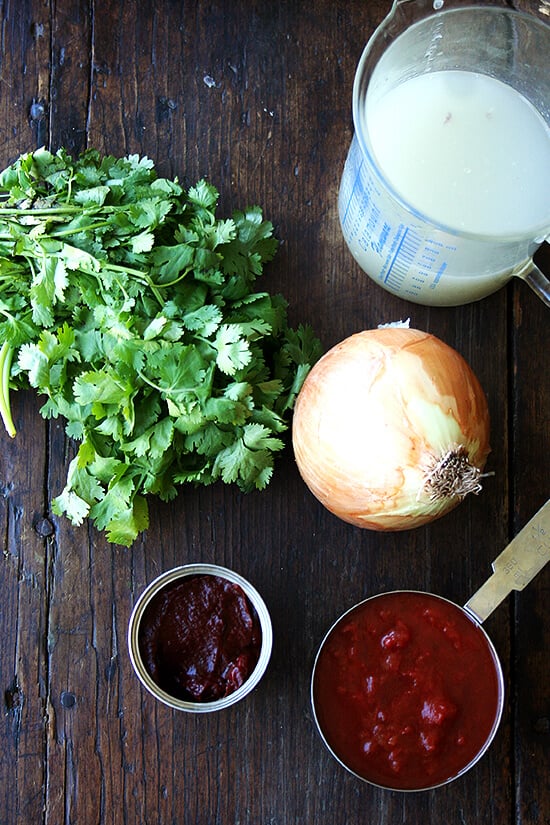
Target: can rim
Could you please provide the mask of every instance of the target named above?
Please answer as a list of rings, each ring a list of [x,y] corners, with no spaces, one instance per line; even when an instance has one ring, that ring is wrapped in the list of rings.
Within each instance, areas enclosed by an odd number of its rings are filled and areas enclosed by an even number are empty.
[[[138,598],[133,608],[129,621],[127,638],[129,654],[135,673],[143,686],[157,699],[173,709],[195,713],[207,713],[220,710],[236,703],[253,690],[263,676],[271,656],[273,637],[271,618],[265,602],[255,587],[241,575],[230,569],[219,565],[206,563],[192,563],[173,568],[162,573],[149,583]],[[227,696],[210,702],[195,702],[179,699],[166,692],[154,681],[146,668],[140,653],[138,641],[139,629],[145,610],[154,596],[165,587],[178,579],[200,574],[220,577],[239,585],[252,604],[259,618],[262,636],[260,654],[254,670],[241,686]]]

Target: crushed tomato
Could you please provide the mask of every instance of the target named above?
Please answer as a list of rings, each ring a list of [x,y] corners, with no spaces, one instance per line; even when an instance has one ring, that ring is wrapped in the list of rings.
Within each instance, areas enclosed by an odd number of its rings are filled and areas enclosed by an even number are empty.
[[[501,694],[498,663],[483,630],[458,606],[434,595],[412,591],[386,593],[363,602],[343,616],[329,634],[318,655],[313,680],[313,701],[318,724],[327,744],[340,761],[356,774],[381,786],[402,790],[419,790],[443,783],[461,773],[477,756],[491,737],[499,713]]]

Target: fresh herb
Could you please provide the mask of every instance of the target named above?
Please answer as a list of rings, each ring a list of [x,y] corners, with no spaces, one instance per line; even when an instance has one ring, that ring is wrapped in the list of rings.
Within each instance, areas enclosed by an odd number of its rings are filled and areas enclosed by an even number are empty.
[[[55,154],[43,149],[22,156],[0,174],[0,411],[8,434],[16,435],[10,408],[10,390],[32,387],[47,398],[40,412],[46,418],[65,418],[67,435],[80,443],[69,466],[65,488],[52,502],[53,511],[80,525],[87,516],[114,543],[128,546],[148,524],[147,494],[171,500],[181,484],[236,483],[243,492],[264,488],[272,477],[274,453],[284,448],[281,435],[288,427],[288,416],[307,373],[320,354],[320,344],[308,327],[288,328],[286,301],[279,295],[254,291],[255,281],[278,248],[271,223],[264,220],[259,206],[235,212],[230,220],[217,219],[218,191],[204,179],[186,191],[178,181],[157,177],[152,161],[134,155],[116,159],[89,149],[74,160],[62,149]]]

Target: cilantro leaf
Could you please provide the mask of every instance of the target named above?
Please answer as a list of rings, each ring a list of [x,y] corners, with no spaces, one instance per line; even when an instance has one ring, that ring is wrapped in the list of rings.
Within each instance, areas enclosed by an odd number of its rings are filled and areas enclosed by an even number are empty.
[[[244,330],[240,325],[234,324],[224,324],[220,328],[216,335],[215,342],[215,347],[217,351],[216,363],[221,371],[228,375],[234,375],[236,371],[244,367],[250,363],[252,356],[249,344],[243,334]]]
[[[284,445],[281,439],[270,436],[267,428],[258,424],[247,424],[242,430],[242,434],[230,445],[219,452],[214,463],[213,473],[214,477],[221,477],[226,483],[237,482],[240,488],[247,492],[254,488],[263,489],[271,477],[273,469],[273,457],[272,452],[282,449]]]

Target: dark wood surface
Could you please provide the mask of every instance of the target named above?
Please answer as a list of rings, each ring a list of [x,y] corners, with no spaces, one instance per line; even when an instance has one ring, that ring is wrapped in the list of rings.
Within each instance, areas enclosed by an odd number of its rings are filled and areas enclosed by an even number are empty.
[[[261,205],[283,244],[265,276],[265,287],[286,294],[292,323],[311,322],[327,348],[355,331],[406,316],[459,350],[472,365],[487,393],[492,420],[490,472],[483,491],[431,526],[404,533],[381,535],[348,526],[322,509],[301,483],[289,448],[279,462],[268,490],[246,496],[226,486],[184,491],[169,505],[151,502],[151,529],[129,549],[111,548],[100,533],[51,516],[50,501],[62,488],[70,449],[61,424],[42,421],[37,397],[22,392],[13,400],[18,438],[0,437],[0,509],[4,552],[0,559],[0,664],[2,745],[0,749],[0,825],[99,825],[105,823],[164,825],[345,825],[349,823],[477,825],[550,824],[550,566],[521,594],[508,599],[486,622],[505,669],[507,696],[502,724],[489,753],[463,778],[443,788],[418,794],[387,793],[356,780],[330,758],[315,730],[309,704],[310,671],[316,648],[334,618],[361,598],[388,588],[428,589],[463,604],[489,574],[491,561],[548,496],[550,440],[549,311],[524,284],[514,283],[482,302],[455,309],[423,308],[392,297],[362,275],[344,245],[336,211],[337,189],[351,134],[351,90],[356,63],[367,39],[390,5],[360,0],[190,2],[167,0],[6,0],[1,3],[0,161],[3,166],[41,144],[77,152],[89,145],[109,154],[147,153],[162,173],[192,183],[205,174],[221,190],[220,215],[254,202]],[[242,573],[263,593],[274,624],[274,652],[265,678],[245,702],[217,714],[195,716],[165,709],[140,687],[127,655],[126,630],[133,603],[148,582],[164,569],[192,561],[221,563]],[[526,1],[524,7],[544,11],[545,3]],[[548,246],[538,257],[550,269]]]

